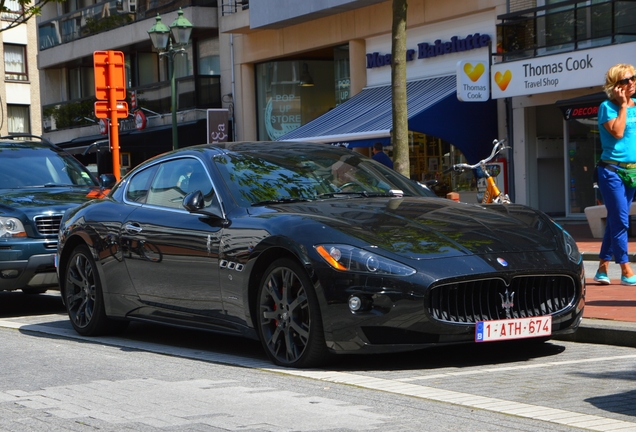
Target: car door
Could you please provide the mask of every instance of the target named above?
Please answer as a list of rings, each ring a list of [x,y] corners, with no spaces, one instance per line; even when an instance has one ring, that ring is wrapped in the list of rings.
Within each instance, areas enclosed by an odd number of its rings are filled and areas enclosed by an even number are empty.
[[[151,181],[143,204],[129,215],[122,226],[121,240],[124,247],[124,257],[131,279],[140,298],[148,305],[174,311],[175,316],[182,314],[213,317],[222,311],[221,294],[219,284],[219,247],[221,224],[217,219],[189,213],[181,204],[186,194],[196,189],[201,190],[208,204],[216,199],[210,178],[204,165],[197,158],[185,157],[160,162]]]

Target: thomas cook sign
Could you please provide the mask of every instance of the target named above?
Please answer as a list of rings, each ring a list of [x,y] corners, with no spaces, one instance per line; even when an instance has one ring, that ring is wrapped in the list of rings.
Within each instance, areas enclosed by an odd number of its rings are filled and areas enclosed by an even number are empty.
[[[489,65],[487,61],[473,60],[462,60],[457,63],[456,78],[457,76],[457,99],[463,102],[483,102],[489,100],[490,94],[490,80]]]
[[[627,53],[636,51],[636,42],[631,42],[614,46],[583,50],[548,56],[537,57],[521,61],[493,64],[491,69],[492,98],[502,98],[598,86],[603,85],[605,72]]]

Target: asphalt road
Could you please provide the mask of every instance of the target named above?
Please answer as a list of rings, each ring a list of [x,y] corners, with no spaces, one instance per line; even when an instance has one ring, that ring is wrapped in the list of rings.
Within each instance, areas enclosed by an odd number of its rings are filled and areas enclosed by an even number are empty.
[[[543,344],[501,343],[435,348],[406,354],[374,356],[345,356],[328,368],[319,370],[293,370],[277,368],[268,362],[258,342],[200,332],[135,323],[120,337],[82,338],[72,330],[57,295],[25,296],[20,293],[0,293],[0,422],[0,431],[68,430],[73,431],[225,431],[229,430],[276,431],[561,431],[589,430],[604,431],[636,431],[636,352],[635,348],[556,341]]]

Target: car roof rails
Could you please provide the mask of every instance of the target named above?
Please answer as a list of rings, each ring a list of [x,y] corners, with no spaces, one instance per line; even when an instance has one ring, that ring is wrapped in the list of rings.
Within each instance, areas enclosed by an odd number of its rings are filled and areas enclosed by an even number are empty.
[[[61,149],[58,146],[42,136],[25,133],[17,133],[13,134],[4,136],[0,136],[0,140],[4,140],[29,139],[35,139],[39,140],[48,145],[57,149]]]

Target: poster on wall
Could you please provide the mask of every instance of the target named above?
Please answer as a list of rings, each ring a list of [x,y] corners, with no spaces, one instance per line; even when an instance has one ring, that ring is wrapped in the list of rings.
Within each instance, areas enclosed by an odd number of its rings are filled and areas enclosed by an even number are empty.
[[[265,110],[265,123],[266,129],[269,139],[276,140],[280,137],[296,129],[301,126],[301,110],[300,97],[291,92],[281,94],[277,94],[269,98]]]

